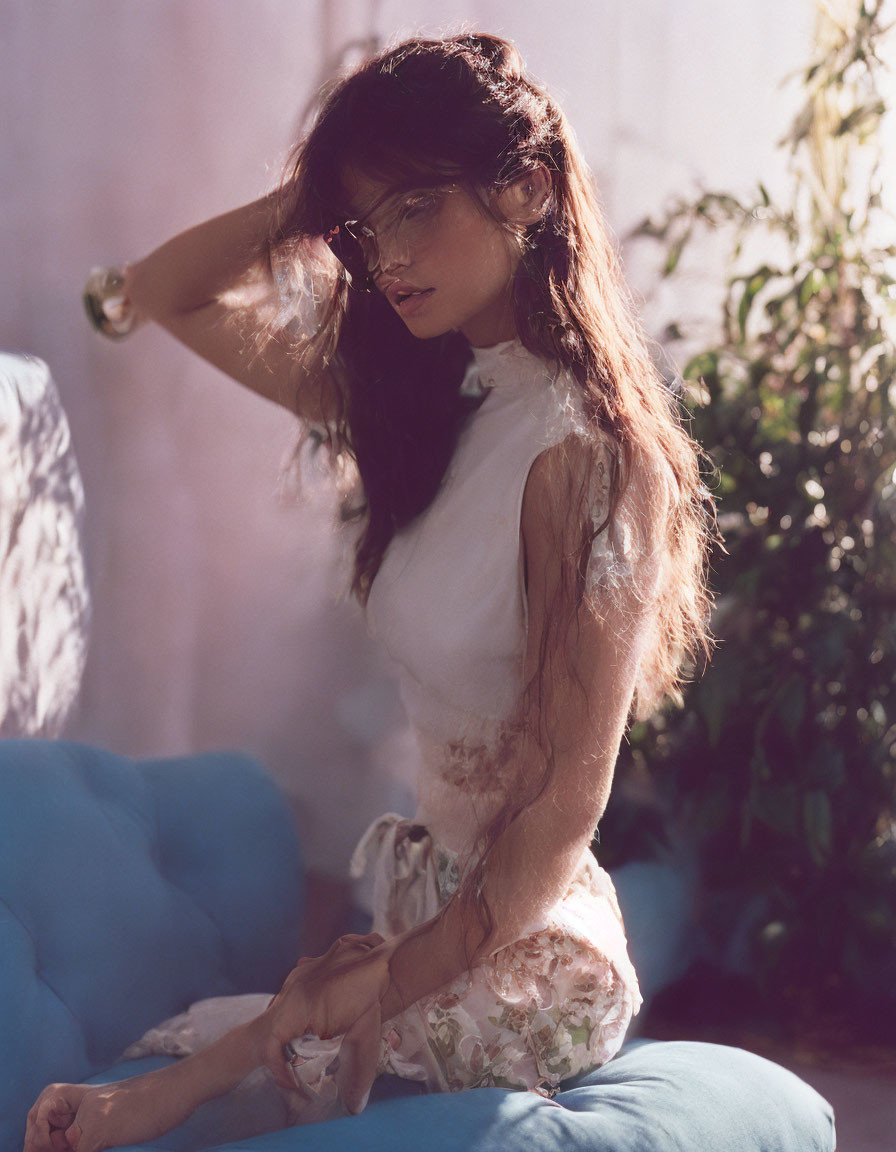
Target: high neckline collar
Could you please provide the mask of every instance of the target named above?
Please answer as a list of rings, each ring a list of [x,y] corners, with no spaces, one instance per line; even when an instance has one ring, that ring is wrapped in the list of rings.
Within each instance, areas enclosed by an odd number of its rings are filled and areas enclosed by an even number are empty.
[[[477,368],[486,371],[502,367],[511,359],[521,354],[528,355],[519,337],[515,337],[486,347],[470,346]]]
[[[547,361],[527,350],[518,336],[487,347],[470,346],[473,357],[470,367],[470,373],[478,377],[479,387],[484,391],[519,391],[521,387],[543,380],[548,365]]]

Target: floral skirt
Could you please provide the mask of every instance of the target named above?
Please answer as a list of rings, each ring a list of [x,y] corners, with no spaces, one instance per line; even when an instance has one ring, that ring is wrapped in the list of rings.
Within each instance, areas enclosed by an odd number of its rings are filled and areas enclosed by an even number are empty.
[[[454,1091],[482,1086],[535,1090],[550,1096],[562,1080],[605,1063],[620,1049],[631,1020],[642,1004],[637,979],[627,954],[621,916],[612,881],[587,851],[563,899],[533,932],[497,952],[434,993],[423,998],[384,1026],[379,1071],[421,1082],[427,1091]],[[374,931],[389,938],[431,918],[459,887],[460,875],[456,856],[433,841],[426,829],[392,813],[375,821],[360,843],[351,862],[354,877],[373,871]],[[183,1014],[150,1031],[124,1054],[128,1058],[153,1054],[188,1055],[207,1045],[230,1028],[264,1010],[268,996],[249,996],[202,1001]],[[304,1099],[317,1099],[321,1105],[292,1120],[317,1118],[336,1101],[331,1074],[341,1041],[308,1035],[293,1040],[293,1072]]]
[[[385,1029],[380,1070],[423,1082],[430,1091],[453,1091],[485,1085],[552,1092],[562,1080],[606,1062],[618,1051],[641,1000],[636,977],[627,955],[621,916],[611,879],[587,851],[564,898],[536,931],[505,947],[395,1018]],[[459,870],[456,856],[434,842],[425,829],[391,813],[374,823],[358,846],[351,866],[355,876],[372,868],[374,877],[374,930],[388,938],[431,918],[459,887]]]

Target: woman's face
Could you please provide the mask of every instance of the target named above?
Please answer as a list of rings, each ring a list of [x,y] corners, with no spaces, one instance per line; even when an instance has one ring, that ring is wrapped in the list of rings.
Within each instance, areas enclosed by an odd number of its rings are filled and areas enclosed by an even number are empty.
[[[425,340],[458,329],[475,346],[486,346],[517,336],[511,305],[512,281],[521,253],[512,236],[473,194],[458,184],[415,201],[406,191],[390,195],[391,187],[350,169],[343,179],[355,217],[373,229],[380,260],[373,273],[377,288],[384,294],[413,335]]]

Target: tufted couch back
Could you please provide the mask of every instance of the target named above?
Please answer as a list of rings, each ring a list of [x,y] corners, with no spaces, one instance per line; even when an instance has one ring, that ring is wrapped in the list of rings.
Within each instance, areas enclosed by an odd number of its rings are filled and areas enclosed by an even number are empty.
[[[297,935],[302,918],[301,864],[289,812],[276,789],[253,760],[230,752],[142,762],[76,744],[38,740],[5,740],[0,747],[0,1149],[20,1147],[25,1110],[43,1086],[53,1080],[80,1081],[114,1062],[124,1048],[146,1029],[204,996],[277,989],[298,955]],[[283,908],[294,908],[295,915],[284,923]]]

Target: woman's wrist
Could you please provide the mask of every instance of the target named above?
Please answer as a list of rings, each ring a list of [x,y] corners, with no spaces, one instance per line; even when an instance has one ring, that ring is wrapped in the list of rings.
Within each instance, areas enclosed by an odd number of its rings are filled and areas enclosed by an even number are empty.
[[[380,999],[382,1018],[384,1022],[398,1015],[420,999],[441,989],[469,967],[464,942],[464,937],[450,904],[429,922],[388,941],[387,973],[388,978]]]
[[[170,1077],[170,1088],[177,1093],[179,1102],[192,1110],[208,1100],[229,1092],[263,1063],[263,1042],[266,1034],[260,1017],[234,1028],[205,1049],[160,1071]]]
[[[386,940],[371,952],[371,959],[375,960],[378,979],[375,985],[383,1022],[397,1013],[391,1010],[397,1002],[392,972],[393,958],[405,939],[406,934]]]
[[[260,292],[265,293],[271,284],[270,239],[276,202],[275,194],[270,193],[255,201],[203,222],[172,237],[140,260],[125,267],[126,293],[140,316],[166,326],[171,320],[197,312],[210,304],[226,298],[232,304],[241,300],[251,305]]]

